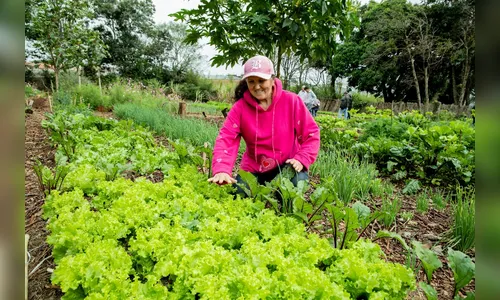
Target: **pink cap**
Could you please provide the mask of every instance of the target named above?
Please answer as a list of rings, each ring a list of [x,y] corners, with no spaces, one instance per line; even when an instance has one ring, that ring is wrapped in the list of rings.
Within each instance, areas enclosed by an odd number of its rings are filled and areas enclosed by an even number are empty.
[[[244,67],[244,74],[242,79],[252,76],[256,76],[265,79],[270,79],[274,73],[274,69],[272,61],[266,57],[258,55],[251,58],[245,62]]]

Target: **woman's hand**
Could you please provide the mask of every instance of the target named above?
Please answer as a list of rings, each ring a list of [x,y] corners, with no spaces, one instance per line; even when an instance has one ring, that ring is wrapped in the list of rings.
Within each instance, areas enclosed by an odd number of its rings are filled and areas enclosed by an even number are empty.
[[[226,184],[236,183],[237,181],[228,174],[226,173],[221,172],[216,174],[211,178],[210,177],[207,181],[221,185]]]
[[[298,172],[300,172],[302,171],[304,167],[303,167],[302,163],[295,159],[289,159],[284,163],[288,163],[291,164],[294,169]]]

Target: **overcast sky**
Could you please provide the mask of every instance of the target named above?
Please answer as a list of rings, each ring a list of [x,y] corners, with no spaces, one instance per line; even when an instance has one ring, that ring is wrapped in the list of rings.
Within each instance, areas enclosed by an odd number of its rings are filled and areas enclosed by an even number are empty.
[[[153,4],[155,5],[155,13],[154,18],[155,22],[160,23],[165,23],[174,20],[170,17],[168,15],[176,12],[184,8],[187,9],[192,9],[197,7],[200,2],[199,0],[171,0],[167,1],[163,0],[153,0]],[[216,68],[210,66],[209,59],[214,56],[217,52],[213,46],[208,45],[208,39],[204,38],[201,43],[206,45],[202,49],[202,53],[206,58],[206,70],[202,70],[203,73],[213,75],[238,74],[242,74],[242,66],[237,65],[233,68],[228,68],[220,67]],[[369,2],[369,0],[360,0],[361,5]],[[420,2],[419,0],[409,0],[415,3]]]

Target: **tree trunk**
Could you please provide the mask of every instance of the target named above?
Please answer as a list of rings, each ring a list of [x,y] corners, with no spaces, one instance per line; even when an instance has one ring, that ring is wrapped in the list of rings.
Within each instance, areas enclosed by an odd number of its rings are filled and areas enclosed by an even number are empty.
[[[336,85],[335,87],[336,78],[333,77],[335,76],[330,76],[331,78],[331,90],[333,91],[333,95],[335,98],[335,96],[336,90],[335,92]]]
[[[60,90],[59,89],[59,70],[58,68],[54,68],[55,78],[56,91]]]
[[[281,66],[282,54],[282,47],[280,46],[278,46],[278,57],[276,71],[275,69],[276,75],[279,79],[280,77]]]
[[[412,73],[414,78],[414,82],[416,90],[418,103],[420,109],[422,103],[418,79],[415,68],[415,64],[413,56],[412,56],[410,51],[408,50],[411,59],[411,63]]]
[[[99,69],[97,74],[98,76],[98,82],[101,95],[102,95],[102,87],[101,82],[100,69]]]
[[[80,66],[77,67],[78,79],[78,84],[80,88],[81,86],[81,71]]]
[[[425,100],[425,104],[427,108],[429,104],[429,77],[428,66],[424,67],[424,82]]]
[[[465,62],[464,71],[462,75],[461,85],[461,89],[459,97],[459,104],[460,106],[464,106],[466,101],[465,97],[465,93],[468,79],[470,70],[470,63],[468,57],[467,53]]]
[[[452,64],[451,69],[452,85],[452,89],[453,103],[457,105],[459,105],[459,104],[456,87],[455,68]]]

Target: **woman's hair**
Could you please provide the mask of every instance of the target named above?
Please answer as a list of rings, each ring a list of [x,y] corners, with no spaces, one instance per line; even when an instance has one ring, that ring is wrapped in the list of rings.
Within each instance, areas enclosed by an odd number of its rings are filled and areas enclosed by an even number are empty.
[[[244,79],[240,81],[235,89],[234,98],[234,100],[235,102],[242,98],[243,98],[244,93],[248,90],[248,86],[246,80],[247,79]],[[273,74],[271,78],[272,79],[274,80],[275,76]]]
[[[248,86],[246,80],[244,79],[240,81],[235,89],[234,99],[233,99],[235,102],[242,98],[244,94],[244,92],[248,90]]]

